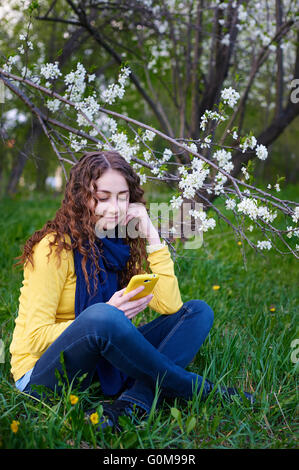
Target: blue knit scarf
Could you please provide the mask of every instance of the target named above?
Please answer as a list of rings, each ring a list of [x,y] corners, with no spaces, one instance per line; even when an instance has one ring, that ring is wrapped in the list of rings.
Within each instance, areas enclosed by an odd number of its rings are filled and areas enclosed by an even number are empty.
[[[120,290],[118,272],[124,269],[130,256],[130,247],[124,243],[124,239],[118,237],[118,225],[114,233],[116,237],[106,237],[99,239],[97,238],[95,243],[98,263],[101,270],[97,276],[97,286],[96,291],[93,276],[95,269],[95,265],[91,258],[87,258],[86,268],[91,289],[91,295],[88,294],[87,287],[81,264],[83,256],[77,249],[73,249],[74,255],[74,263],[77,279],[76,283],[75,304],[75,318],[85,309],[91,305],[101,302],[107,302],[117,290]],[[116,395],[121,389],[128,376],[115,367],[103,357],[100,357],[97,366],[97,371],[103,393],[109,395]],[[99,251],[100,243],[101,239],[103,250],[102,256]],[[84,241],[83,246],[88,249],[90,244]],[[105,232],[109,235],[109,229]],[[70,236],[73,243],[73,238]]]

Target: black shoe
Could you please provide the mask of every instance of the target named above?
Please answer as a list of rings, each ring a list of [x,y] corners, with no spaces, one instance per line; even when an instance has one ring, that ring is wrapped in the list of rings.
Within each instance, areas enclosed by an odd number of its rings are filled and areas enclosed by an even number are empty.
[[[242,397],[240,393],[237,388],[233,387],[225,387],[217,385],[217,394],[220,394],[221,398],[228,402],[232,402],[232,396],[237,396],[242,399]],[[252,394],[251,394],[247,392],[242,392],[242,395],[244,395],[246,399],[251,403],[249,404],[254,404],[256,400],[255,399]],[[213,383],[206,379],[205,381],[207,382],[210,387],[209,394],[215,386]]]
[[[113,403],[102,402],[103,409],[103,413],[100,420],[97,424],[97,430],[104,429],[110,427],[116,431],[122,431],[122,428],[117,419],[121,416],[136,416],[140,419],[142,418],[146,418],[147,414],[145,410],[138,406],[128,401],[120,399],[116,399]],[[97,412],[94,408],[93,410],[89,410],[86,414],[86,417],[92,421],[93,416],[91,416]]]

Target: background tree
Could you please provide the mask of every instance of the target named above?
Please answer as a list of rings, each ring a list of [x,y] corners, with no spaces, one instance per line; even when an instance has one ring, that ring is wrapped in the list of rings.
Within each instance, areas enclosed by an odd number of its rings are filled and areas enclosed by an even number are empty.
[[[188,200],[202,202],[205,210],[211,208],[241,236],[250,242],[239,222],[235,225],[212,204],[220,195],[226,199],[226,209],[234,211],[238,199],[237,210],[256,222],[265,235],[267,230],[276,235],[294,252],[281,234],[298,235],[296,227],[288,226],[285,232],[274,228],[271,223],[277,215],[267,207],[259,204],[268,203],[298,223],[297,210],[275,196],[251,185],[254,175],[254,159],[267,160],[267,149],[298,116],[299,101],[292,99],[294,78],[298,75],[299,49],[295,1],[260,2],[236,1],[219,2],[191,1],[133,1],[119,2],[55,0],[50,2],[32,2],[28,10],[30,15],[26,33],[18,20],[13,29],[14,33],[21,31],[19,53],[6,58],[1,77],[12,94],[11,100],[18,98],[38,121],[60,162],[76,162],[75,153],[89,148],[116,147],[129,159],[133,160],[143,179],[161,179],[174,188],[180,188],[172,200],[174,206]],[[145,141],[149,134],[142,134],[142,128],[157,136],[154,150]],[[110,83],[123,63],[129,64],[129,68],[123,67],[117,84]],[[41,35],[50,46],[46,49],[41,41],[38,52],[33,46]],[[116,101],[116,96],[122,98],[127,79],[131,84],[126,90],[126,99]],[[272,184],[277,192],[282,178],[278,177]],[[213,222],[203,218],[206,229],[213,228]],[[260,247],[272,247],[271,242],[264,240]],[[110,117],[123,121],[120,128]],[[145,175],[145,167],[157,176]],[[96,103],[99,96],[105,108]],[[268,70],[274,70],[275,81]],[[267,226],[258,224],[257,217]],[[40,34],[40,24],[46,25]],[[170,148],[165,149],[165,140]]]

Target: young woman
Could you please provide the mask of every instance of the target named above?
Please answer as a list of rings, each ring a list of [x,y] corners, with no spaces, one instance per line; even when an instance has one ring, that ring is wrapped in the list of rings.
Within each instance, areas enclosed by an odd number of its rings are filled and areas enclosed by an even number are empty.
[[[159,404],[164,397],[182,397],[190,400],[194,392],[205,398],[214,385],[200,375],[184,370],[195,356],[210,331],[213,321],[213,310],[202,300],[189,300],[183,304],[169,249],[161,240],[148,214],[139,178],[129,163],[115,151],[99,151],[86,154],[72,167],[62,203],[54,218],[27,240],[19,264],[24,264],[24,278],[19,299],[19,309],[10,350],[12,374],[18,389],[39,398],[42,392],[35,386],[42,385],[53,391],[61,389],[61,380],[85,390],[94,379],[99,380],[104,395],[117,397],[113,403],[103,402],[102,427],[109,426],[119,429],[118,416],[135,414],[146,417],[151,409],[157,384],[160,388]],[[133,275],[151,271],[160,275],[152,294],[137,300],[129,300],[144,288],[142,286],[125,295],[124,290]],[[161,315],[152,321],[139,327],[134,326],[131,320],[148,306]],[[235,389],[221,387],[216,392],[226,397],[239,392]],[[128,228],[133,217],[139,236],[130,236]],[[252,401],[251,394],[245,396]]]

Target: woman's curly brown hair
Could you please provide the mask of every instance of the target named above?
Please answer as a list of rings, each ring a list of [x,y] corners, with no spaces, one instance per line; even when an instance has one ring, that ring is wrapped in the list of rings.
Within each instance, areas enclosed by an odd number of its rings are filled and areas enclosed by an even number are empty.
[[[98,264],[95,247],[95,225],[98,219],[93,209],[89,208],[87,202],[93,199],[96,205],[98,200],[96,194],[97,189],[95,181],[102,176],[105,171],[109,169],[116,170],[122,174],[126,180],[130,191],[129,203],[137,202],[142,203],[146,206],[146,201],[143,197],[144,191],[140,185],[140,179],[129,163],[116,151],[98,151],[85,153],[71,169],[69,178],[67,182],[63,201],[53,220],[47,221],[43,228],[35,232],[27,241],[24,246],[22,255],[15,258],[21,260],[13,266],[24,265],[29,261],[34,269],[32,253],[34,245],[40,241],[47,234],[55,232],[53,241],[49,241],[50,251],[48,257],[52,254],[52,246],[57,245],[56,253],[60,264],[61,260],[60,254],[63,249],[72,250],[77,248],[82,255],[82,267],[88,290],[90,295],[90,285],[86,269],[86,259],[89,255],[95,264],[94,278],[96,282],[100,268]],[[149,273],[149,264],[147,259],[145,238],[129,238],[127,234],[123,241],[130,246],[130,256],[125,269],[119,273],[120,288],[125,287],[133,275],[138,274],[144,270]],[[64,233],[72,236],[74,242],[70,244],[65,241]],[[83,244],[87,240],[91,250],[86,250]],[[101,254],[101,242],[98,238],[97,243]],[[92,187],[93,191],[88,188]]]

